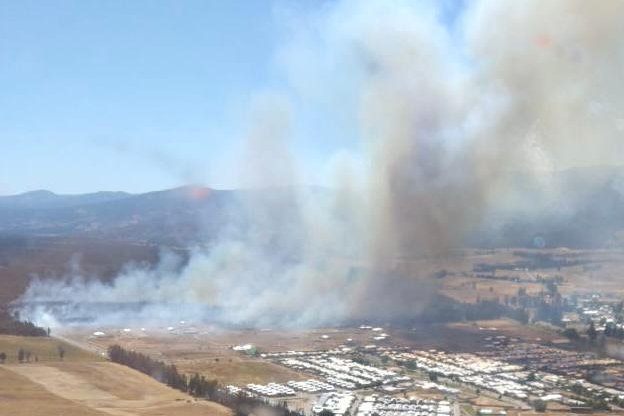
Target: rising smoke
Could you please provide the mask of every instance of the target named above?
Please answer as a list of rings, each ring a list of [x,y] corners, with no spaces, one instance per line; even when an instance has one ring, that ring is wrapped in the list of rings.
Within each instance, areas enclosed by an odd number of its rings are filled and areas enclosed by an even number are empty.
[[[167,255],[156,269],[128,268],[109,285],[74,276],[64,281],[35,281],[23,296],[22,301],[148,302],[135,317],[155,319],[215,311],[226,322],[262,325],[307,325],[370,317],[387,318],[414,316],[436,289],[428,271],[403,270],[398,260],[428,255],[442,258],[494,212],[534,212],[557,202],[559,195],[546,173],[571,166],[621,163],[624,83],[619,81],[624,67],[624,1],[589,2],[581,0],[471,2],[457,17],[448,12],[444,2],[419,3],[403,1],[341,1],[324,5],[317,12],[301,14],[280,8],[275,15],[284,22],[285,40],[277,56],[284,75],[285,90],[260,94],[251,106],[247,145],[240,167],[243,209],[230,217],[246,219],[226,225],[216,244],[195,250],[188,263],[182,266]],[[358,139],[356,144],[337,141],[337,155],[331,158],[331,191],[298,187],[301,172],[292,144],[300,111],[319,108],[336,130]],[[515,171],[527,172],[546,190],[541,200],[526,200],[510,186],[509,175]],[[38,322],[64,318],[47,314],[40,306],[23,310]],[[128,317],[103,313],[99,322],[108,323]]]

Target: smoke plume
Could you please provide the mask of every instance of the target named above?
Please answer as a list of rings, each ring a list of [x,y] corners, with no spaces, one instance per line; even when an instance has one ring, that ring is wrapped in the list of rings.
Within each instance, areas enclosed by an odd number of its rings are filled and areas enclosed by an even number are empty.
[[[145,302],[152,305],[137,316],[164,317],[176,310],[182,314],[202,314],[209,308],[227,322],[261,325],[310,325],[371,317],[390,318],[414,316],[436,289],[429,270],[405,270],[400,261],[425,255],[442,259],[452,250],[463,245],[469,233],[483,225],[491,212],[534,212],[558,201],[558,189],[548,180],[550,170],[621,162],[624,83],[619,81],[624,67],[624,2],[616,1],[588,2],[583,0],[519,1],[476,1],[451,17],[443,4],[400,1],[341,1],[325,5],[313,13],[279,9],[275,15],[284,24],[284,40],[276,56],[283,75],[284,90],[258,94],[251,106],[246,146],[240,164],[241,202],[214,245],[195,249],[188,263],[180,266],[167,255],[156,269],[129,268],[109,285],[74,276],[63,281],[35,282],[23,296],[22,301]],[[328,158],[329,190],[297,186],[303,174],[296,145],[300,115],[317,109],[336,134],[335,155]],[[525,200],[511,185],[510,174],[519,171],[527,173],[546,190],[541,200]],[[41,322],[41,307],[25,310]]]

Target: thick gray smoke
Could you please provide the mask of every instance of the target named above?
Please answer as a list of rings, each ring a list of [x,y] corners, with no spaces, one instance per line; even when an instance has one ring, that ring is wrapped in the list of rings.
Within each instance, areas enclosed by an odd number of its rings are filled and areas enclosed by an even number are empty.
[[[424,256],[443,257],[454,248],[492,212],[532,212],[557,201],[557,190],[544,173],[572,166],[620,163],[623,149],[624,84],[620,79],[624,66],[624,2],[571,0],[474,2],[454,20],[435,2],[380,1],[343,1],[324,6],[319,12],[302,16],[288,9],[276,13],[286,24],[284,41],[277,58],[285,74],[286,91],[262,94],[253,104],[240,176],[243,188],[244,224],[226,226],[216,245],[196,250],[181,271],[166,258],[156,270],[129,269],[107,285],[75,277],[65,282],[34,283],[24,295],[24,301],[68,301],[149,302],[155,304],[141,314],[155,318],[171,313],[163,303],[190,315],[213,307],[224,320],[235,323],[309,325],[373,316],[385,318],[413,316],[436,289],[430,271],[404,269],[400,260]],[[298,187],[302,173],[292,143],[300,109],[322,109],[328,123],[358,139],[357,145],[335,144],[338,151],[331,163],[331,192]],[[510,186],[509,175],[516,170],[530,173],[544,190],[544,200],[525,200]],[[41,308],[26,311],[41,322]]]

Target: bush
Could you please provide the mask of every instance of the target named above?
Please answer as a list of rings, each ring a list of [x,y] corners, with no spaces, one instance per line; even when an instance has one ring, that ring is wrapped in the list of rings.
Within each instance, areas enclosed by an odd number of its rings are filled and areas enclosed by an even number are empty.
[[[563,335],[567,337],[568,339],[573,340],[575,341],[580,339],[580,337],[576,329],[572,328],[568,328],[563,331]]]
[[[535,399],[532,403],[533,408],[538,412],[543,412],[546,410],[547,406],[546,402],[542,400],[538,399],[536,401]]]

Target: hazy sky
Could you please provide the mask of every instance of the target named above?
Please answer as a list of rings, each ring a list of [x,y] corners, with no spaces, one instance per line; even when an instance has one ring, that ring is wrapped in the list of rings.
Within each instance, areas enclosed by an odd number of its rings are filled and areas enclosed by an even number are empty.
[[[231,170],[234,152],[242,134],[244,113],[251,96],[261,89],[279,87],[283,72],[276,57],[281,40],[289,36],[286,16],[311,13],[324,6],[320,1],[289,2],[264,0],[215,1],[26,1],[0,0],[0,194],[10,194],[36,189],[48,189],[66,194],[102,190],[146,191],[197,182],[216,187],[228,187],[236,185]],[[298,122],[300,136],[319,136],[318,141],[300,140],[301,145],[295,151],[304,171],[302,182],[318,182],[315,171],[332,146],[324,137],[333,135],[321,113],[308,108]]]

